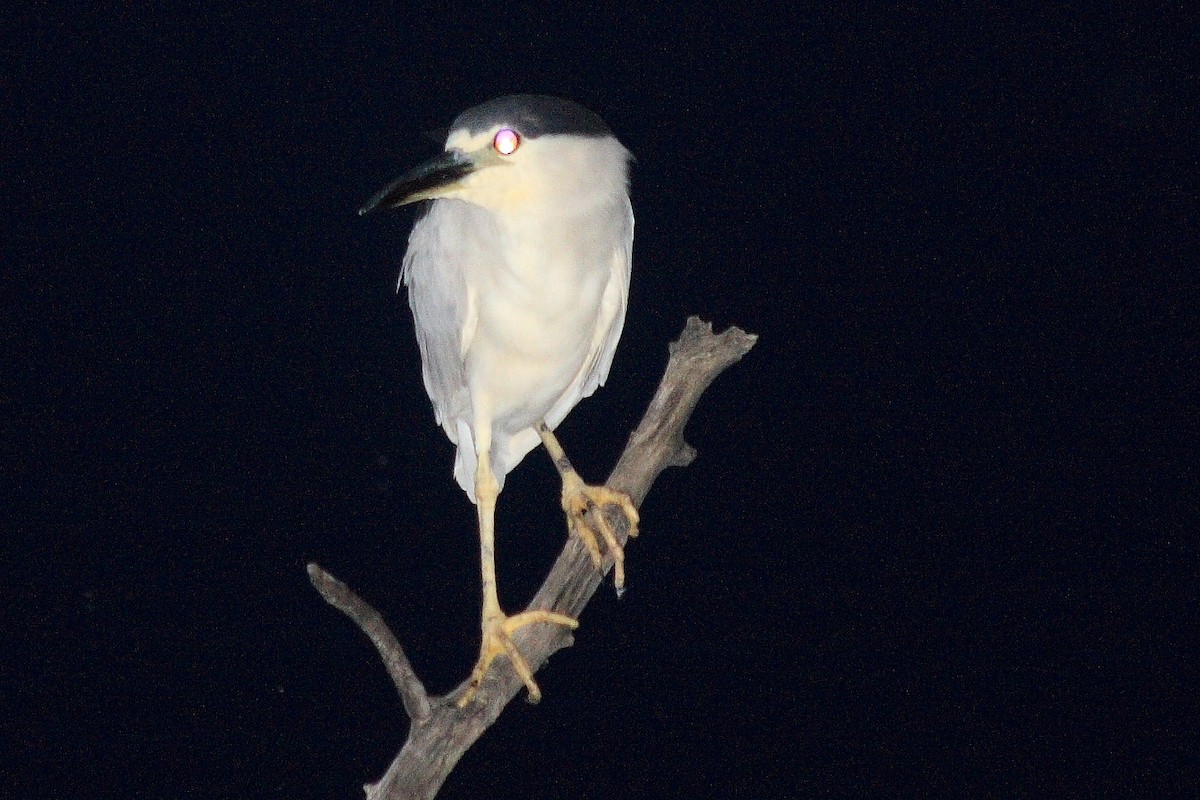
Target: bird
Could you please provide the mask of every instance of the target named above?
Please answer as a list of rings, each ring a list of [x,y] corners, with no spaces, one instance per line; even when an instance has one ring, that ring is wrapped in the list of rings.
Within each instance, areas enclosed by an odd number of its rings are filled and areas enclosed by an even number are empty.
[[[419,202],[425,205],[411,229],[399,282],[407,287],[422,363],[423,381],[438,423],[457,447],[453,475],[477,509],[483,594],[480,655],[457,705],[470,704],[496,658],[504,654],[525,685],[529,702],[538,703],[542,694],[512,634],[529,624],[550,623],[574,630],[579,622],[569,615],[538,609],[507,616],[499,602],[494,559],[495,507],[506,476],[540,441],[562,478],[561,502],[571,535],[581,540],[597,570],[602,569],[601,541],[614,563],[614,582],[619,596],[624,588],[624,552],[604,514],[613,505],[626,515],[630,536],[637,536],[638,512],[628,495],[602,485],[587,485],[575,470],[553,432],[580,400],[591,395],[607,378],[624,324],[631,277],[634,219],[629,193],[630,154],[599,115],[570,100],[545,95],[516,94],[498,97],[463,111],[452,123],[443,152],[381,188],[359,210],[360,215]]]

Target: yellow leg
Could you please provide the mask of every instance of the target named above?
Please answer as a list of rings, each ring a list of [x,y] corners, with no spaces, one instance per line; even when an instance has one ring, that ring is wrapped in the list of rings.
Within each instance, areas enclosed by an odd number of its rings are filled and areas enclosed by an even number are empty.
[[[538,703],[541,693],[528,663],[515,645],[512,636],[520,627],[539,622],[549,622],[573,629],[578,627],[578,621],[569,616],[544,610],[527,611],[510,617],[504,614],[498,600],[494,554],[494,516],[499,487],[492,472],[488,455],[490,443],[490,428],[477,425],[477,430],[478,462],[475,485],[480,535],[483,599],[481,653],[471,676],[467,689],[457,702],[458,707],[465,707],[474,697],[495,658],[500,655],[507,655],[512,665],[527,687],[529,703]]]
[[[637,537],[639,516],[630,496],[602,485],[596,486],[585,484],[570,462],[557,439],[544,423],[539,423],[536,428],[563,481],[562,506],[567,516],[570,533],[579,537],[598,571],[602,568],[603,562],[598,537],[603,539],[614,562],[614,586],[619,597],[624,593],[624,551],[604,513],[605,505],[617,505],[628,519],[630,537]]]

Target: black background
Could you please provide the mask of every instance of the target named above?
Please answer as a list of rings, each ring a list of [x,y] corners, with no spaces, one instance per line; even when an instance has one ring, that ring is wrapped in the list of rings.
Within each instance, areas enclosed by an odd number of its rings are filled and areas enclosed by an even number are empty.
[[[1187,120],[1196,91],[1196,19],[1139,7],[1124,14],[926,6],[779,12],[739,4],[654,10],[512,3],[396,9],[247,5],[200,11],[41,5],[4,12],[4,207],[3,562],[3,778],[23,797],[359,797],[401,746],[408,722],[370,643],[309,587],[303,565],[317,560],[381,608],[432,692],[445,692],[465,677],[478,650],[478,553],[472,508],[451,477],[452,447],[432,421],[405,299],[394,290],[411,214],[358,219],[357,204],[440,145],[428,136],[468,106],[509,91],[562,94],[599,112],[634,153],[635,265],[627,324],[607,387],[573,411],[560,435],[585,477],[605,476],[643,410],[687,314],[761,334],[757,348],[709,389],[687,431],[698,461],[662,476],[642,510],[643,536],[628,548],[630,592],[619,603],[606,586],[585,612],[577,642],[540,673],[543,704],[514,703],[450,776],[441,797],[811,797],[1191,794],[1197,786],[1194,620],[1197,602],[1197,160]],[[501,601],[518,609],[534,591],[564,539],[554,469],[535,451],[509,477],[497,517]]]

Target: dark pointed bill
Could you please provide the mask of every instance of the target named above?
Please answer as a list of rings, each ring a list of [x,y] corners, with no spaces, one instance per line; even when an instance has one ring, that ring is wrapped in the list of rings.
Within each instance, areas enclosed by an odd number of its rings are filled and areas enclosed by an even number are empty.
[[[473,171],[474,166],[470,159],[460,151],[450,150],[417,167],[402,177],[390,183],[370,198],[357,212],[360,216],[381,208],[396,208],[406,204],[435,197],[438,189],[451,185]]]

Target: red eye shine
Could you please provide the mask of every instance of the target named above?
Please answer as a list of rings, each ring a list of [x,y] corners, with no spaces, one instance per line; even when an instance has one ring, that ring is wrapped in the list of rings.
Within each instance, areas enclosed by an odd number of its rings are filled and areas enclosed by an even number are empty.
[[[493,141],[493,145],[496,151],[502,155],[510,155],[517,150],[520,144],[520,136],[516,131],[506,128],[502,128],[496,133]]]

